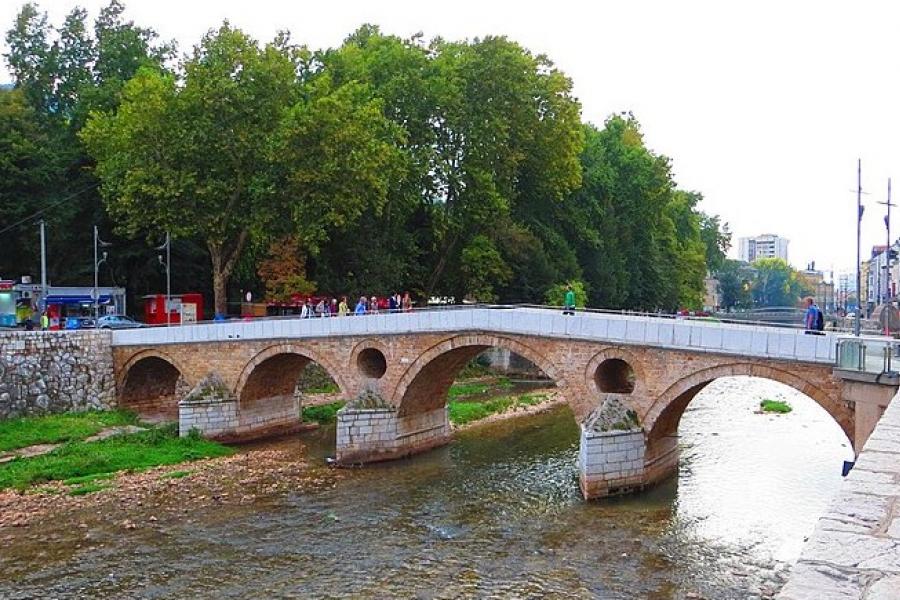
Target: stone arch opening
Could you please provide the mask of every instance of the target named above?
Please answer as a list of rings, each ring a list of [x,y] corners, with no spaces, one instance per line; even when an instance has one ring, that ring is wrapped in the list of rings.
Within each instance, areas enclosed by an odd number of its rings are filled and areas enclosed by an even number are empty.
[[[424,413],[442,408],[447,404],[450,389],[459,374],[473,359],[493,348],[501,348],[525,359],[536,367],[536,375],[560,388],[565,386],[553,364],[538,352],[523,343],[497,336],[459,336],[444,341],[434,346],[420,356],[406,371],[398,384],[393,403],[398,407],[398,415],[403,416]]]
[[[178,420],[178,402],[183,381],[181,372],[170,361],[158,356],[145,356],[134,362],[126,371],[119,397],[119,407],[134,411],[145,421],[171,421]]]
[[[344,390],[342,382],[331,367],[312,353],[290,345],[277,345],[262,351],[246,365],[235,388],[235,396],[238,402],[238,434],[251,431],[257,436],[286,431],[299,425],[301,417],[301,402],[305,395],[303,383],[308,383],[312,393],[338,393]],[[309,380],[311,371],[316,371],[318,375]]]
[[[387,363],[385,355],[378,348],[365,348],[358,353],[356,363],[359,370],[363,376],[372,379],[379,379],[383,377],[387,370]]]
[[[646,430],[646,460],[648,481],[659,480],[675,472],[678,461],[678,429],[686,410],[697,395],[713,382],[724,378],[747,377],[777,382],[798,391],[824,409],[841,429],[852,446],[854,437],[852,409],[840,400],[840,392],[826,390],[794,374],[772,367],[747,364],[731,364],[700,371],[674,384],[656,400],[644,418]]]
[[[595,372],[594,377],[596,383],[599,390],[604,393],[630,394],[634,391],[636,378],[634,370],[628,362],[619,358],[609,358],[602,361],[598,366]]]

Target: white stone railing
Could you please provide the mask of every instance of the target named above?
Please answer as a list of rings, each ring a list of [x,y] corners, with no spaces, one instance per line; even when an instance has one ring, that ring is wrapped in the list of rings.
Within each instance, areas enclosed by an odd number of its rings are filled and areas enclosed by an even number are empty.
[[[608,343],[646,346],[776,359],[834,364],[836,354],[837,334],[809,335],[802,330],[796,329],[637,315],[579,312],[574,316],[566,316],[556,309],[520,308],[467,308],[451,310],[432,310],[368,315],[360,317],[300,318],[267,319],[121,330],[113,331],[113,346],[152,345],[261,339],[314,338],[341,336],[382,336],[413,333],[482,331],[499,335],[512,334],[599,341]]]

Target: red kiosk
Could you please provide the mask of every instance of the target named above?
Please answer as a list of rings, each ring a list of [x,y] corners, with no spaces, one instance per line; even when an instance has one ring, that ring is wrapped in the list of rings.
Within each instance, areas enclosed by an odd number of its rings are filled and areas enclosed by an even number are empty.
[[[167,319],[165,294],[157,294],[144,296],[145,323],[152,325],[158,325],[192,323],[203,320],[203,296],[199,293],[187,293],[178,295],[171,295],[169,303],[169,315]]]

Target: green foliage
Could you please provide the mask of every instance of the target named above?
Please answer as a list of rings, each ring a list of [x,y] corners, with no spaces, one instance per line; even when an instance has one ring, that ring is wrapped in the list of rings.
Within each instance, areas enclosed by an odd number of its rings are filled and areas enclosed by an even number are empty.
[[[570,286],[575,296],[575,306],[579,308],[584,308],[586,304],[588,296],[583,282],[577,280],[573,280],[565,283],[555,285],[548,289],[545,295],[545,303],[551,306],[564,306],[565,302],[565,296],[567,292],[567,286]]]
[[[306,422],[316,422],[322,424],[333,423],[336,419],[336,414],[345,404],[345,402],[340,401],[328,404],[313,406],[307,406],[302,408],[302,420]]]
[[[756,272],[756,276],[752,288],[753,302],[755,306],[795,306],[807,291],[798,277],[797,273],[786,261],[776,258],[765,258],[755,261],[752,265]]]
[[[91,411],[79,413],[67,413],[42,416],[17,418],[0,421],[0,451],[7,451],[39,444],[51,444],[83,439],[96,434],[108,427],[134,424],[138,421],[136,415],[128,411],[118,410],[114,411]]]
[[[731,237],[726,224],[699,211],[700,194],[676,189],[669,159],[648,150],[635,117],[615,114],[600,127],[583,124],[570,79],[549,60],[506,38],[494,36],[464,41],[401,39],[364,24],[338,48],[315,52],[292,44],[286,32],[264,45],[226,23],[211,31],[176,65],[173,45],[159,42],[154,31],[126,20],[123,5],[113,0],[89,27],[85,10],[76,7],[57,28],[32,4],[25,4],[7,34],[7,58],[18,89],[0,93],[0,222],[12,222],[56,201],[60,205],[47,213],[52,229],[50,275],[55,283],[81,283],[90,276],[90,224],[98,223],[107,238],[115,224],[117,239],[101,278],[127,285],[133,297],[159,290],[165,281],[152,249],[167,230],[174,236],[175,288],[213,292],[215,311],[225,312],[227,295],[239,288],[284,299],[294,290],[353,296],[410,291],[419,298],[436,295],[487,301],[540,303],[557,282],[581,281],[587,294],[579,305],[652,310],[699,306],[706,270],[720,270]],[[35,227],[18,227],[0,260],[0,272],[37,271]],[[300,245],[264,274],[257,270],[275,241],[293,238]],[[58,202],[78,191],[77,201]]]
[[[751,291],[752,285],[755,278],[755,272],[745,263],[736,260],[726,259],[714,274],[718,281],[721,308],[728,310],[752,307],[753,301]]]
[[[0,490],[12,487],[19,489],[44,482],[126,470],[137,470],[159,465],[174,464],[209,457],[227,456],[234,451],[225,446],[196,436],[178,437],[177,427],[168,426],[133,434],[115,436],[96,442],[70,442],[46,454],[30,458],[19,458],[0,466]]]
[[[760,402],[760,407],[763,412],[772,412],[782,414],[788,413],[792,411],[792,408],[788,402],[777,400],[765,399]]]

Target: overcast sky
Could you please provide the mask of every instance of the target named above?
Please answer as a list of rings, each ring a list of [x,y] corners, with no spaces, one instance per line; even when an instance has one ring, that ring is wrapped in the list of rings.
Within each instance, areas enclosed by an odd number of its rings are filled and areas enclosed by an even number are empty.
[[[404,1],[132,0],[126,3],[128,17],[189,49],[204,32],[226,19],[261,40],[270,40],[277,29],[290,29],[294,40],[316,48],[335,46],[361,23],[377,23],[384,31],[405,37],[418,32],[451,40],[503,33],[535,52],[547,53],[573,80],[585,119],[600,124],[610,113],[631,110],[641,122],[649,147],[672,158],[678,186],[704,193],[703,210],[723,216],[736,237],[771,232],[790,238],[790,261],[800,268],[815,259],[818,269],[852,270],[855,260],[855,197],[857,157],[862,158],[864,195],[863,250],[885,240],[883,214],[888,176],[897,176],[896,197],[900,197],[900,110],[897,29],[900,19],[900,2],[771,1],[737,2],[630,1],[608,2],[455,0],[451,2]],[[107,0],[46,0],[40,4],[56,25],[74,5],[86,6],[92,19]],[[22,2],[0,0],[0,25],[8,30]],[[892,226],[900,235],[900,211]],[[5,64],[1,79],[11,79]]]

